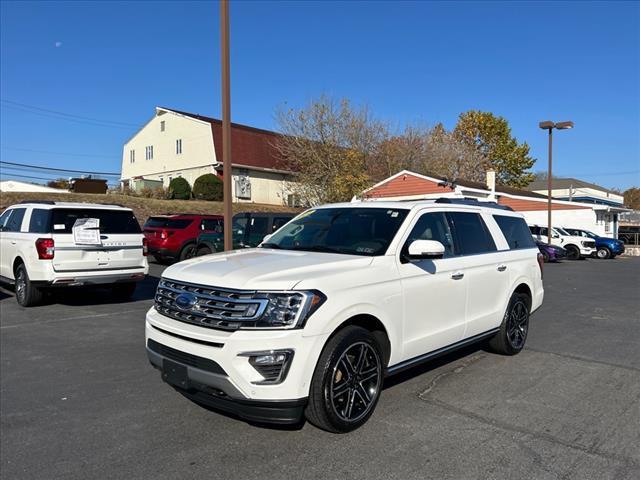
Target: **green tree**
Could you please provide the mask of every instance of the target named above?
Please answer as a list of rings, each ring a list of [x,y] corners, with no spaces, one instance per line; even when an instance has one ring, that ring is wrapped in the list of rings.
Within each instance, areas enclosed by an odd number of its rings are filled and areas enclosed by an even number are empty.
[[[632,187],[623,192],[624,201],[624,205],[629,208],[636,210],[640,210],[640,187]]]
[[[195,180],[193,188],[193,196],[197,199],[213,201],[223,201],[223,184],[222,180],[212,173],[208,173],[200,176]]]
[[[529,184],[535,176],[528,171],[535,164],[535,159],[529,156],[529,147],[526,142],[520,143],[513,137],[507,120],[490,112],[471,110],[461,114],[453,132],[456,137],[465,143],[475,147],[480,154],[495,171],[498,183],[509,186],[518,187],[523,187]]]
[[[168,199],[181,199],[186,200],[191,198],[191,188],[188,181],[181,177],[177,177],[172,179],[169,185],[168,192]]]

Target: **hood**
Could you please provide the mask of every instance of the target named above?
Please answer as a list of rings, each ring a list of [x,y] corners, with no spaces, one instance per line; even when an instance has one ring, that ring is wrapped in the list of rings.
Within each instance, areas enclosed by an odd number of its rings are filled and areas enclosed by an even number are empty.
[[[163,277],[188,283],[209,285],[224,288],[258,290],[256,289],[285,290],[291,289],[302,280],[312,281],[314,277],[337,276],[355,269],[364,268],[371,264],[373,257],[358,256],[316,252],[278,250],[256,248],[232,251],[199,257],[178,263],[166,269],[163,273]]]

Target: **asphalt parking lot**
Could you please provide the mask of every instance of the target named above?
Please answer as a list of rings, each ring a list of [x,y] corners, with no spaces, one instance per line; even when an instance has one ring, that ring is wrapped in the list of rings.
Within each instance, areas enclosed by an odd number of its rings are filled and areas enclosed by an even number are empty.
[[[0,290],[0,351],[1,475],[3,479],[180,478],[293,478],[390,479],[431,478],[640,479],[640,258],[619,258],[609,261],[591,260],[545,265],[545,304],[533,317],[526,350],[516,357],[503,357],[488,353],[476,346],[388,380],[375,416],[361,429],[347,435],[331,435],[306,424],[299,429],[275,429],[256,426],[197,407],[165,385],[146,359],[144,344],[144,317],[162,268],[152,263],[151,274],[129,303],[111,303],[103,291],[60,293],[47,305],[25,310],[17,305],[11,291]]]

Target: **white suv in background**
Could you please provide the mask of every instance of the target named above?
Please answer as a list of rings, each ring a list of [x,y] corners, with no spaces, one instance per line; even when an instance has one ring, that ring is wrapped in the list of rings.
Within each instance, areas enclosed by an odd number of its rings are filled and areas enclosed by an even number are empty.
[[[570,260],[577,260],[592,256],[596,251],[596,244],[594,240],[578,236],[573,236],[559,227],[552,227],[552,233],[551,244],[564,248],[567,252],[567,258]],[[528,225],[534,239],[540,242],[548,243],[547,227],[536,225]]]
[[[305,415],[312,424],[332,432],[346,432],[359,427],[372,415],[381,393],[383,378],[472,342],[486,339],[495,351],[512,356],[523,349],[529,326],[529,317],[543,302],[542,265],[539,253],[522,216],[496,204],[444,199],[418,202],[369,202],[327,205],[305,211],[269,237],[259,247],[199,257],[166,268],[157,289],[155,304],[146,315],[146,350],[151,363],[162,372],[162,378],[191,400],[259,422],[296,423]]]
[[[42,299],[44,288],[51,287],[104,284],[113,284],[113,294],[121,299],[129,298],[135,290],[136,282],[143,279],[148,272],[148,267],[141,229],[131,209],[115,205],[34,201],[10,206],[0,215],[0,280],[15,285],[16,300],[24,307],[38,304]],[[74,230],[77,220],[90,219],[98,226],[89,235],[95,237],[91,244],[76,236]]]

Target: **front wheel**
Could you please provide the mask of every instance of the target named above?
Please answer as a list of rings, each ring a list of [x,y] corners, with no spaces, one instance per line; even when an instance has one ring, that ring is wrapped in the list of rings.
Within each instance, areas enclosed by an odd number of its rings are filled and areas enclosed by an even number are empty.
[[[581,257],[579,249],[575,246],[571,245],[569,245],[565,247],[565,248],[567,252],[567,259],[572,260],[579,260]]]
[[[17,303],[23,307],[29,307],[37,305],[42,302],[44,295],[42,289],[39,288],[33,285],[29,278],[24,264],[20,264],[17,268],[15,274],[15,292]]]
[[[597,251],[596,255],[598,259],[608,259],[612,258],[612,255],[610,250],[606,247],[602,247],[597,250]]]
[[[496,353],[507,355],[514,355],[520,352],[524,347],[528,332],[530,311],[529,313],[529,297],[523,294],[518,293],[514,293],[510,300],[499,331],[489,342],[491,349]]]
[[[309,422],[324,430],[335,433],[344,433],[357,429],[365,423],[373,413],[379,399],[383,380],[383,357],[380,346],[368,330],[355,326],[348,326],[331,338],[322,352],[312,378],[309,401],[305,414]]]
[[[197,255],[195,256],[201,256],[208,255],[214,252],[208,247],[206,246],[202,246],[197,249]]]
[[[182,248],[179,256],[179,260],[182,261],[192,258],[196,256],[196,245],[194,244],[189,244]]]

